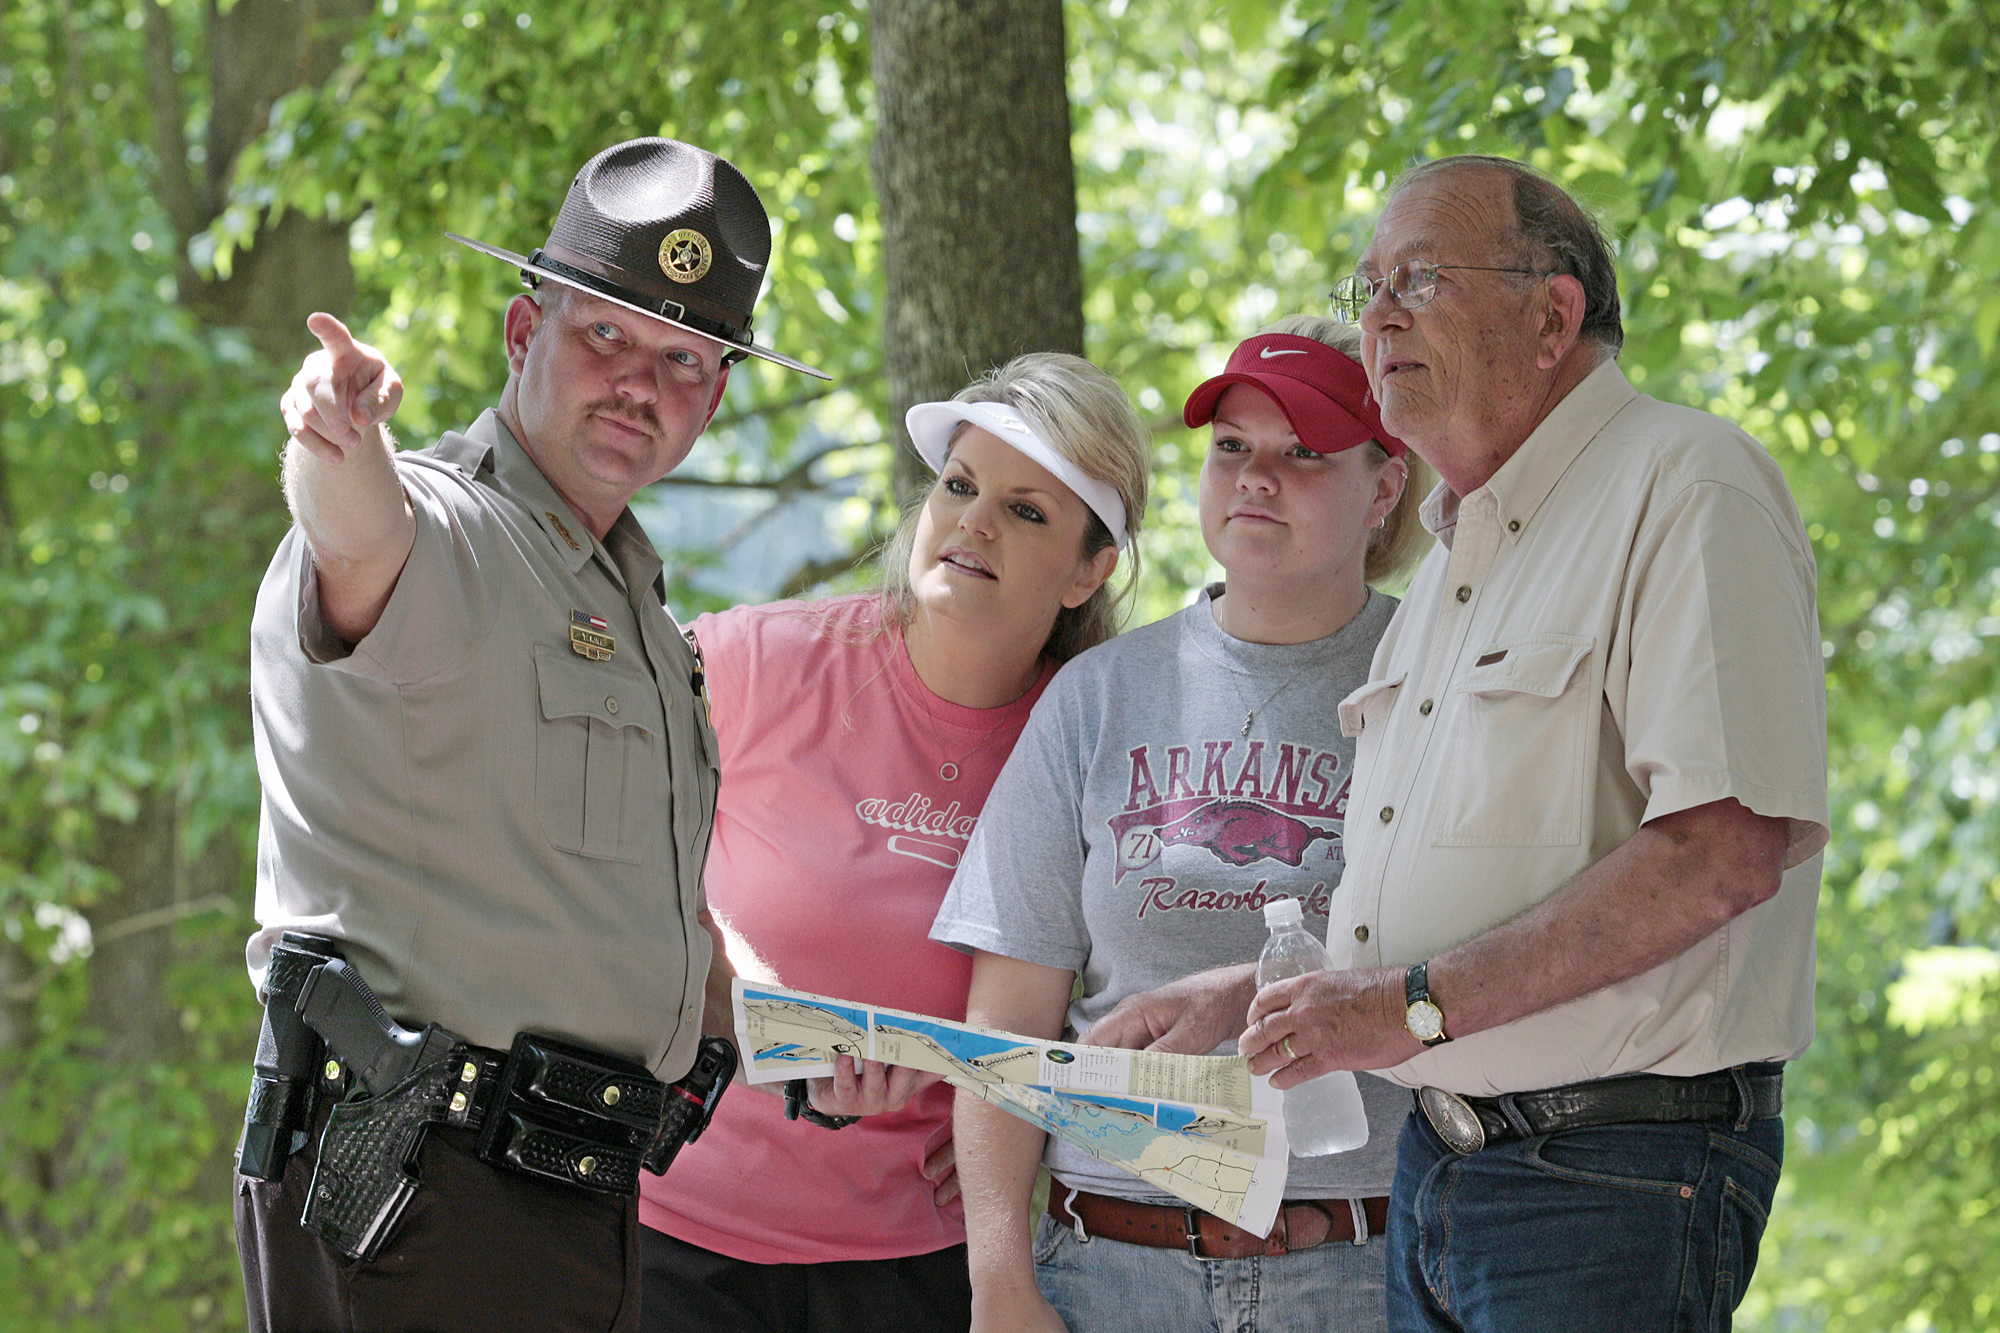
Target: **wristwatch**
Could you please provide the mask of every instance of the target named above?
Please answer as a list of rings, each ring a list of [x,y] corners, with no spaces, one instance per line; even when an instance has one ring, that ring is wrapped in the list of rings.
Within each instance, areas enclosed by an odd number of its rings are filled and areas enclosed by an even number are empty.
[[[844,1128],[862,1118],[857,1116],[833,1116],[819,1111],[809,1104],[807,1080],[802,1078],[788,1081],[784,1087],[786,1119],[803,1119],[810,1123],[826,1129],[835,1130]]]
[[[1410,966],[1406,974],[1406,1027],[1425,1047],[1433,1047],[1451,1039],[1444,1030],[1444,1017],[1440,1008],[1431,998],[1427,980],[1427,962],[1420,962]]]

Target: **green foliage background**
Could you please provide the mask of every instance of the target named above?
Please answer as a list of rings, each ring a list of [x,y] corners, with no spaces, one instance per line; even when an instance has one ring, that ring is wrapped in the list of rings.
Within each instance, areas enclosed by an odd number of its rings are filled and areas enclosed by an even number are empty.
[[[330,83],[286,95],[229,175],[229,208],[200,235],[177,235],[163,208],[144,31],[165,16],[193,141],[213,106],[201,78],[212,17],[190,0],[10,0],[0,28],[0,960],[0,1326],[238,1327],[225,1171],[257,1015],[239,964],[255,819],[243,652],[254,585],[284,523],[275,488],[276,392],[292,369],[192,308],[189,276],[225,274],[282,211],[351,222],[358,334],[390,351],[412,387],[398,426],[413,441],[469,418],[497,389],[504,270],[442,239],[445,228],[520,249],[534,243],[581,157],[608,141],[658,131],[717,148],[758,182],[780,230],[761,334],[836,374],[824,392],[755,361],[738,369],[722,421],[690,474],[778,504],[804,486],[848,486],[839,519],[862,542],[890,512],[866,8],[774,1],[612,9],[566,0],[487,5],[388,0],[352,28]],[[2000,715],[1996,717],[2000,524],[2000,230],[1995,224],[1996,14],[1983,0],[1462,0],[1112,1],[1069,6],[1069,59],[1091,350],[1157,424],[1161,469],[1141,611],[1163,614],[1207,577],[1178,403],[1238,338],[1279,313],[1313,308],[1359,250],[1387,180],[1416,156],[1483,150],[1532,159],[1600,208],[1618,236],[1629,340],[1621,363],[1644,391],[1740,420],[1785,466],[1819,555],[1836,809],[1820,924],[1820,1037],[1792,1077],[1787,1176],[1741,1324],[1771,1330],[1975,1330],[1999,1327]],[[168,946],[148,1021],[177,1034],[152,1053],[125,1051],[99,963],[113,941],[143,934]],[[162,808],[172,910],[117,916],[127,845]],[[687,580],[720,557],[694,549],[672,557]],[[715,599],[688,583],[677,605],[692,612]]]

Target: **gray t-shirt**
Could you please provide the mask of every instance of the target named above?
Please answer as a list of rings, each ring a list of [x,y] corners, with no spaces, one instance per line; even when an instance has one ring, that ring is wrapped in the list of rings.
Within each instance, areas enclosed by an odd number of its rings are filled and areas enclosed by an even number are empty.
[[[1079,1032],[1127,996],[1205,969],[1255,959],[1267,937],[1261,906],[1272,897],[1300,897],[1309,927],[1321,936],[1343,868],[1343,823],[1354,744],[1340,734],[1334,705],[1365,679],[1374,649],[1394,611],[1395,599],[1373,592],[1362,612],[1334,635],[1302,645],[1263,645],[1233,639],[1218,628],[1211,605],[1219,585],[1172,617],[1113,639],[1066,664],[1038,704],[989,798],[931,933],[937,941],[1081,973],[1082,993],[1068,1019]],[[1396,1136],[1410,1106],[1409,1093],[1366,1073],[1359,1075],[1371,1139],[1355,1152],[1292,1161],[1287,1197],[1364,1197],[1386,1193],[1393,1177]],[[1172,1197],[1051,1137],[1046,1163],[1073,1189],[1171,1203]]]

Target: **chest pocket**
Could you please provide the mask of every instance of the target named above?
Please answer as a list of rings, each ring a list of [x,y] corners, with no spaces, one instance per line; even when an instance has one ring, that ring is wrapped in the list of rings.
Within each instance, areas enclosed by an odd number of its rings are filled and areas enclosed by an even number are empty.
[[[1431,815],[1434,846],[1500,846],[1571,845],[1581,841],[1589,723],[1596,707],[1595,673],[1587,665],[1592,639],[1562,635],[1542,635],[1492,645],[1453,686],[1452,712],[1443,740],[1449,767],[1439,809]]]
[[[1357,688],[1336,706],[1341,735],[1354,739],[1363,736],[1371,725],[1379,731],[1408,673],[1402,673],[1391,678],[1372,680]]]
[[[536,665],[542,717],[537,731],[536,770],[538,814],[546,836],[557,850],[608,860],[636,862],[663,845],[668,811],[668,760],[660,699],[651,677],[617,672],[550,647],[536,647]]]

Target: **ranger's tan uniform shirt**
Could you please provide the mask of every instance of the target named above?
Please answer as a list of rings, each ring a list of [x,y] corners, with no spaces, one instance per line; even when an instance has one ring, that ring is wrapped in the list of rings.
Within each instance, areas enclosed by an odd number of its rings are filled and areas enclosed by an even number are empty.
[[[296,528],[283,541],[261,587],[252,628],[252,707],[263,797],[251,973],[259,979],[281,929],[334,935],[399,1022],[437,1022],[478,1044],[505,1048],[522,1029],[574,1041],[643,1062],[671,1081],[692,1064],[711,945],[696,916],[716,793],[715,742],[692,684],[694,658],[663,604],[661,562],[628,509],[601,543],[594,539],[491,410],[428,450],[397,455],[397,470],[416,516],[416,542],[378,625],[351,650],[324,626],[309,551]]]
[[[1640,1071],[1682,1076],[1799,1054],[1811,1039],[1815,908],[1828,829],[1824,684],[1811,549],[1778,467],[1754,441],[1718,417],[1640,397],[1609,361],[1573,390],[1487,484],[1461,499],[1441,485],[1424,504],[1423,520],[1442,543],[1425,560],[1375,655],[1370,681],[1339,705],[1344,730],[1359,737],[1346,829],[1348,867],[1335,901],[1328,942],[1358,967],[1419,962],[1523,913],[1659,816],[1729,797],[1792,826],[1781,892],[1666,963],[1609,988],[1515,1022],[1443,1043],[1386,1073],[1396,1081],[1485,1096]]]

